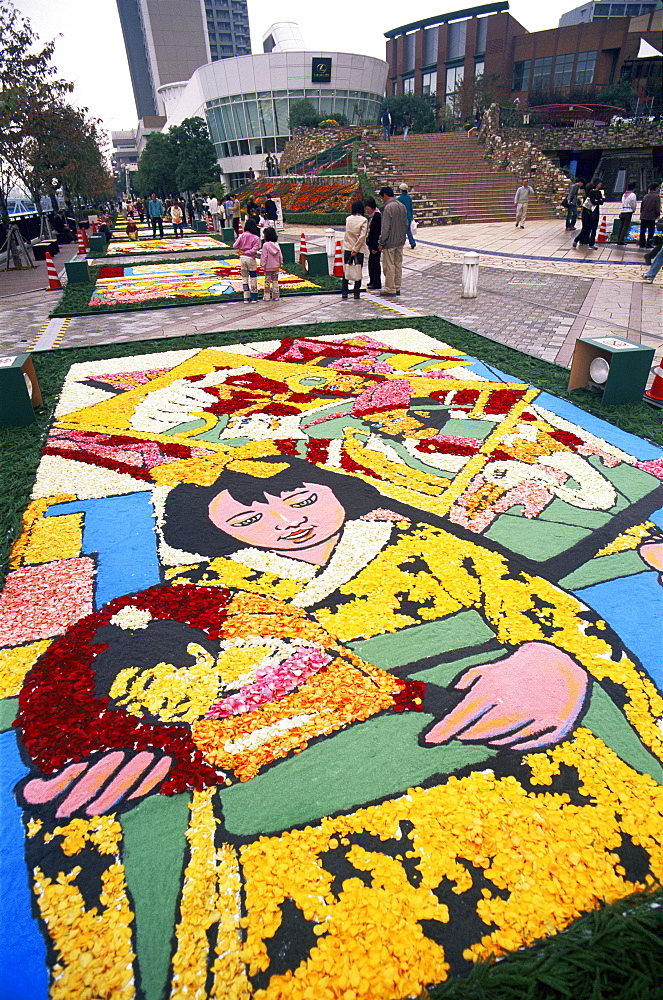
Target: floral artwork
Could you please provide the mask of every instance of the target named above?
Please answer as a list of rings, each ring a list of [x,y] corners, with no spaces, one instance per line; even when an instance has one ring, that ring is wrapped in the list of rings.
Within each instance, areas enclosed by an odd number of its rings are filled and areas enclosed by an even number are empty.
[[[333,212],[350,212],[352,202],[362,195],[356,181],[337,183],[329,183],[323,179],[318,181],[302,180],[296,177],[264,178],[253,182],[239,194],[241,198],[250,196],[259,204],[263,204],[270,197],[279,197],[284,211],[297,213],[304,212],[328,213]]]
[[[89,305],[94,306],[130,305],[148,302],[155,299],[197,299],[228,295],[242,291],[242,281],[238,257],[157,264],[149,264],[101,268]],[[281,271],[279,275],[279,285],[283,290],[314,289],[318,287],[310,280]],[[260,289],[265,284],[262,269],[258,266],[258,282]]]
[[[146,233],[144,238],[133,241],[115,236],[107,246],[106,251],[106,256],[123,256],[161,254],[170,254],[182,252],[192,252],[207,250],[219,250],[220,242],[211,236],[201,235],[195,235],[173,238],[154,239]]]
[[[4,855],[13,917],[3,978],[11,995],[56,1000],[87,996],[142,1000],[183,997],[271,1000],[408,998],[466,972],[473,962],[527,945],[564,928],[581,913],[660,881],[663,876],[663,451],[412,328],[329,336],[319,335],[91,361],[73,365],[65,381],[0,602]]]

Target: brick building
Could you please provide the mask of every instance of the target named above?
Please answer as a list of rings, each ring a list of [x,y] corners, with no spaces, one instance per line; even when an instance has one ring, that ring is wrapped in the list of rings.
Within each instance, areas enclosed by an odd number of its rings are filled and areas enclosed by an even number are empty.
[[[447,102],[462,78],[497,73],[510,89],[510,96],[526,107],[530,93],[554,90],[560,98],[573,89],[576,101],[578,89],[589,92],[616,82],[622,76],[627,76],[642,96],[660,86],[663,57],[650,54],[646,59],[639,58],[642,38],[660,54],[663,11],[659,9],[638,17],[613,17],[534,32],[530,32],[509,14],[507,0],[444,14],[397,27],[387,32],[386,57],[389,67],[388,94],[436,94],[441,103]]]

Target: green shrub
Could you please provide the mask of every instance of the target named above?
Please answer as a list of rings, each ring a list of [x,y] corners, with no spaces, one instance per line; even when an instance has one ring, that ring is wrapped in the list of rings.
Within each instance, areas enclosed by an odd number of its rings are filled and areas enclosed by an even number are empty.
[[[346,214],[341,212],[327,213],[304,212],[298,213],[285,211],[283,217],[285,222],[295,224],[328,226],[341,225],[345,225]]]

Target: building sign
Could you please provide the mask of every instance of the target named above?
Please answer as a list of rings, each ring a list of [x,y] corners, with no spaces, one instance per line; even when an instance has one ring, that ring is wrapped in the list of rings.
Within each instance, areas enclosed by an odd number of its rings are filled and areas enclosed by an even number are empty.
[[[325,57],[323,58],[312,58],[312,83],[331,83],[332,57]]]

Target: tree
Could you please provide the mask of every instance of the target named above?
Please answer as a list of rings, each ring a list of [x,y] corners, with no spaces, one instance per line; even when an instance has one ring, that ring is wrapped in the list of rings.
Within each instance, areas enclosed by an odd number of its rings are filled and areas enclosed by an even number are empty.
[[[506,80],[499,74],[494,72],[477,76],[464,76],[451,95],[450,99],[453,112],[461,120],[474,116],[475,112],[482,107],[487,108],[494,103],[500,103],[510,95],[510,87]]]
[[[311,101],[307,99],[302,99],[291,104],[288,122],[291,134],[296,127],[304,126],[307,127],[316,127],[321,119],[320,113],[315,107]]]
[[[206,123],[201,117],[193,117],[184,120],[179,126],[174,126],[167,134],[176,161],[175,178],[177,190],[182,191],[194,192],[219,179],[220,169],[217,160],[215,147],[210,138]]]
[[[138,171],[135,176],[134,187],[141,196],[146,197],[153,192],[164,198],[178,189],[176,177],[177,163],[175,148],[167,133],[154,132],[150,135],[145,148],[139,159]]]
[[[391,112],[392,118],[396,126],[400,125],[403,114],[408,113],[412,119],[411,131],[418,134],[438,132],[438,126],[436,120],[436,113],[439,108],[439,103],[434,95],[427,96],[411,93],[401,95],[385,98],[384,106]]]

